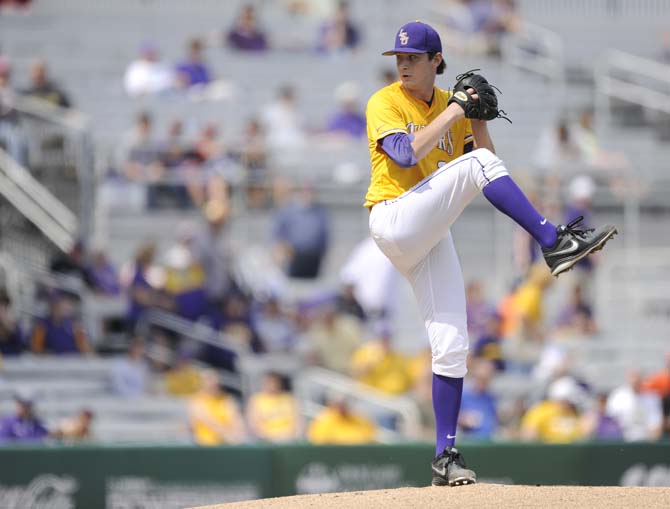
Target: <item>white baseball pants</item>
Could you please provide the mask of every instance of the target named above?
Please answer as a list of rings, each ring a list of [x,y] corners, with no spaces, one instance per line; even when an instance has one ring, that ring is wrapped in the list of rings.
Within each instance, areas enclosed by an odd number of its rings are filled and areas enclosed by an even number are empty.
[[[509,173],[502,161],[488,149],[477,149],[441,167],[396,199],[380,202],[372,208],[369,219],[371,235],[381,250],[412,285],[429,337],[432,353],[432,368],[434,373],[453,378],[465,377],[468,340],[464,283],[458,258],[450,231],[451,226],[474,197],[490,182]]]

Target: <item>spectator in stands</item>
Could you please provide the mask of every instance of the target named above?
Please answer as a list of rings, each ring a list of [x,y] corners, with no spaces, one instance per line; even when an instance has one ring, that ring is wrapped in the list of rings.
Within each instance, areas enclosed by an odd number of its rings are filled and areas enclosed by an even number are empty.
[[[540,402],[529,409],[523,417],[521,424],[521,438],[529,442],[535,440],[547,443],[568,443],[577,441],[585,438],[585,431],[577,405],[581,397],[581,389],[573,379],[568,377],[563,377],[553,382],[549,388],[548,399]]]
[[[106,252],[102,249],[96,249],[91,256],[91,262],[86,271],[90,278],[93,291],[100,295],[113,296],[119,295],[121,291],[119,276],[116,269],[108,258]]]
[[[326,306],[317,316],[315,320],[305,333],[306,341],[302,346],[306,350],[306,355],[311,362],[331,370],[345,374],[349,374],[352,355],[361,342],[363,333],[362,327],[359,320],[349,315],[337,313],[333,306]]]
[[[335,102],[337,106],[337,110],[332,113],[330,118],[327,123],[326,129],[328,133],[334,134],[356,139],[360,138],[366,133],[366,121],[363,109],[360,105],[360,92],[356,83],[351,81],[343,83],[336,88],[335,93]]]
[[[194,364],[192,352],[185,347],[181,347],[178,352],[174,363],[165,374],[164,380],[165,384],[165,389],[168,394],[181,397],[194,395],[199,391],[202,385],[202,373],[200,368]]]
[[[560,119],[555,125],[541,133],[537,144],[534,158],[535,166],[544,173],[544,176],[561,175],[561,170],[568,168],[577,168],[584,165],[580,148],[574,136],[569,122],[565,119]]]
[[[486,327],[484,333],[475,339],[471,356],[472,360],[480,360],[489,362],[499,371],[504,371],[506,364],[503,355],[503,351],[501,343],[502,337],[502,320],[500,315],[496,312],[491,312],[486,323]]]
[[[55,83],[51,79],[49,75],[47,64],[45,60],[38,60],[31,65],[30,72],[30,86],[23,90],[21,94],[31,97],[37,98],[59,107],[64,108],[68,108],[72,107],[71,101],[66,93]]]
[[[74,416],[64,419],[52,433],[52,437],[64,442],[83,442],[93,440],[94,436],[92,425],[95,415],[91,409],[87,408],[83,408]]]
[[[582,160],[592,169],[607,172],[608,176],[614,178],[618,178],[620,173],[628,169],[630,165],[628,160],[623,152],[610,150],[603,147],[595,131],[593,124],[593,113],[590,107],[582,110],[579,114],[577,122],[572,127],[574,138],[580,151]]]
[[[358,301],[355,294],[355,285],[351,283],[344,283],[341,287],[335,298],[335,303],[338,313],[348,314],[362,321],[366,320],[367,316],[364,309]]]
[[[493,363],[483,360],[478,360],[469,368],[470,376],[468,382],[465,386],[462,395],[461,408],[458,420],[458,426],[462,433],[461,438],[468,440],[490,440],[494,437],[498,424],[496,399],[490,391],[490,384],[496,368]]]
[[[19,113],[16,108],[17,94],[10,82],[11,74],[11,66],[9,60],[0,55],[0,147],[7,151],[13,159],[24,167],[28,165],[28,148],[27,139],[21,128],[20,123]]]
[[[664,421],[663,429],[666,438],[670,438],[670,350],[664,355],[665,364],[662,369],[648,376],[644,381],[642,385],[642,390],[648,392],[655,393],[661,398],[662,402]]]
[[[208,310],[206,286],[206,275],[203,265],[198,258],[194,248],[195,236],[197,227],[191,223],[184,222],[177,226],[177,242],[167,250],[165,257],[165,291],[175,302],[177,313],[182,317],[189,320],[196,320],[206,314]]]
[[[296,90],[293,85],[282,85],[278,90],[277,99],[263,108],[260,120],[267,137],[268,149],[273,150],[294,151],[305,147],[306,141],[306,130],[304,117],[298,110]]]
[[[352,410],[345,396],[330,396],[327,406],[314,419],[309,425],[307,435],[309,442],[316,445],[330,444],[339,445],[353,445],[370,443],[376,441],[377,429],[375,423],[362,414]]]
[[[337,4],[335,11],[331,17],[323,22],[319,29],[317,44],[317,51],[327,53],[334,53],[343,51],[356,49],[360,43],[361,37],[359,28],[355,25],[351,19],[349,9],[349,2],[345,0],[339,0]]]
[[[161,154],[159,145],[153,137],[153,124],[151,115],[146,112],[142,112],[137,115],[134,129],[124,135],[117,151],[117,165],[123,169],[123,173],[127,179],[137,182],[146,182],[155,183],[163,177],[165,169],[161,161]]]
[[[377,332],[376,339],[370,340],[358,348],[351,357],[351,373],[359,382],[391,395],[398,395],[406,393],[411,387],[412,379],[408,368],[409,359],[394,349],[391,343],[391,333],[387,328],[383,328]]]
[[[138,398],[148,393],[150,378],[150,374],[149,367],[145,358],[145,347],[142,338],[135,336],[131,342],[126,355],[117,359],[114,364],[111,370],[111,387],[113,392],[118,395],[125,398]]]
[[[597,328],[594,320],[592,307],[584,300],[583,293],[580,285],[576,285],[572,287],[569,301],[559,314],[557,321],[558,332],[563,335],[575,336],[579,337],[590,336],[597,332]]]
[[[219,126],[213,122],[208,122],[201,129],[194,143],[194,153],[199,164],[190,168],[186,176],[188,192],[192,200],[198,207],[203,207],[208,200],[224,200],[228,198],[228,181],[236,180],[236,173],[237,167],[233,162],[227,146],[222,140]]]
[[[340,282],[345,290],[350,289],[356,302],[362,307],[365,318],[373,320],[386,321],[390,320],[393,313],[397,298],[397,291],[400,275],[388,259],[379,249],[372,237],[368,236],[356,244],[340,271]]]
[[[484,55],[491,57],[500,57],[502,39],[505,34],[517,31],[519,26],[519,17],[514,0],[457,0],[448,2],[445,9],[447,29],[446,45],[455,50],[464,53]]]
[[[261,341],[251,317],[251,298],[236,290],[224,300],[221,306],[212,316],[212,326],[224,334],[227,340],[242,349],[251,352],[262,352],[265,348]],[[225,345],[216,345],[211,343],[206,345],[200,355],[202,360],[210,365],[218,367],[228,371],[236,371],[236,353]]]
[[[245,172],[247,199],[247,205],[251,208],[264,208],[269,204],[270,196],[270,169],[268,149],[265,133],[260,121],[254,117],[249,120],[245,127],[243,136],[238,144],[239,150],[239,158]]]
[[[90,274],[87,268],[86,257],[86,248],[85,243],[81,240],[77,240],[68,251],[64,253],[59,251],[50,262],[50,269],[51,273],[57,276],[66,276],[74,278],[82,285],[85,285],[90,288],[94,285]]]
[[[166,251],[165,258],[165,291],[175,302],[177,314],[188,320],[196,320],[207,313],[207,296],[205,288],[205,269],[194,253],[195,225],[188,223],[183,223],[177,226],[177,242]]]
[[[139,57],[130,63],[125,72],[124,81],[124,87],[127,94],[132,97],[138,97],[163,93],[173,88],[175,84],[175,77],[172,70],[162,64],[158,50],[156,46],[150,42],[146,42],[140,47]]]
[[[238,17],[234,24],[229,30],[225,36],[225,44],[235,50],[244,51],[261,52],[268,49],[268,43],[267,36],[263,29],[258,25],[256,10],[253,4],[246,4],[242,8]]]
[[[165,169],[164,182],[155,184],[156,191],[162,201],[168,200],[171,206],[183,209],[190,207],[192,203],[185,184],[185,177],[194,171],[192,167],[200,164],[199,156],[183,137],[183,121],[177,118],[172,120],[168,126],[167,136],[165,140],[159,143],[160,162]]]
[[[221,309],[226,299],[235,290],[235,284],[232,274],[233,251],[231,239],[228,230],[228,225],[230,209],[228,200],[209,200],[203,209],[206,224],[196,232],[192,247],[194,256],[204,269],[206,298],[208,302],[208,312],[211,316]]]
[[[87,354],[93,353],[82,325],[75,318],[74,306],[71,298],[64,293],[56,292],[51,297],[49,303],[49,311],[46,317],[37,320],[33,329],[30,346],[33,353],[40,354],[46,353],[53,354],[72,354],[76,353]]]
[[[252,319],[255,328],[267,352],[287,352],[292,350],[296,342],[297,332],[295,325],[288,315],[284,311],[278,298],[271,296],[263,302],[259,302],[252,311]]]
[[[262,441],[277,443],[284,443],[294,441],[300,438],[302,431],[302,423],[298,410],[298,406],[295,396],[286,389],[286,379],[276,372],[269,372],[264,375],[262,389],[251,396],[248,402],[246,412],[248,427],[252,435]]]
[[[159,307],[161,303],[161,298],[159,292],[150,282],[150,271],[153,267],[156,247],[155,243],[150,241],[140,246],[137,251],[135,256],[132,280],[127,288],[128,302],[128,306],[126,314],[127,327],[129,332],[134,332],[137,325],[143,313],[148,309],[152,307]]]
[[[15,9],[18,11],[28,11],[33,0],[0,0],[0,12],[4,9],[8,10]]]
[[[621,428],[615,419],[606,413],[606,407],[608,396],[606,393],[597,394],[595,407],[584,416],[584,425],[586,436],[592,440],[621,440],[623,437]]]
[[[328,249],[330,230],[329,220],[326,208],[317,202],[315,189],[309,184],[304,184],[294,191],[291,201],[277,210],[274,217],[274,223],[273,234],[277,259],[284,268],[288,276],[292,278],[311,279],[318,277],[322,263]]]
[[[627,383],[613,390],[608,397],[606,409],[608,415],[612,416],[623,430],[624,441],[658,440],[662,434],[663,421],[662,404],[660,397],[656,393],[643,391],[642,377],[640,371],[632,368],[627,375]]]
[[[527,279],[523,283],[504,298],[500,305],[499,312],[503,320],[502,330],[505,337],[511,337],[523,340],[542,340],[544,336],[544,294],[553,282],[551,275],[546,266],[539,263],[532,266]]]
[[[480,280],[474,279],[469,281],[466,287],[466,300],[467,322],[468,333],[469,337],[476,339],[485,335],[489,332],[489,321],[491,316],[495,311],[495,307],[490,303],[486,297],[484,289]]]
[[[203,56],[203,44],[200,39],[194,38],[188,42],[188,54],[186,59],[178,64],[175,70],[177,77],[177,83],[180,88],[188,88],[194,86],[201,86],[210,83],[211,79],[211,75],[205,62]]]
[[[222,390],[217,372],[213,370],[208,370],[203,373],[202,388],[198,393],[190,399],[188,408],[190,422],[195,442],[199,445],[212,446],[227,444],[238,444],[244,442],[246,438],[246,434],[243,421],[238,404],[232,396]]]
[[[5,288],[0,287],[0,355],[5,356],[13,356],[21,354],[25,350],[26,346],[24,340],[23,333],[11,309],[11,300]]]
[[[35,413],[34,404],[34,397],[27,395],[18,394],[13,397],[16,404],[16,414],[4,417],[0,422],[0,444],[15,443],[33,443],[42,442],[47,439],[49,433],[42,421]]]

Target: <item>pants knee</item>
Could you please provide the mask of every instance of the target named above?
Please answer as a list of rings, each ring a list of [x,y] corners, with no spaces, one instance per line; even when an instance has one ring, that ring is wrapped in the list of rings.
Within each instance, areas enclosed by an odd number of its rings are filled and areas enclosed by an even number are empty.
[[[432,358],[432,370],[436,374],[454,378],[459,378],[464,377],[467,372],[466,362],[468,351],[468,340],[465,317],[463,320],[450,320],[451,323],[432,322],[428,327],[429,336],[431,344]]]
[[[502,160],[495,154],[486,148],[479,148],[471,153],[474,159],[472,165],[473,177],[480,191],[489,183],[496,179],[509,174]]]

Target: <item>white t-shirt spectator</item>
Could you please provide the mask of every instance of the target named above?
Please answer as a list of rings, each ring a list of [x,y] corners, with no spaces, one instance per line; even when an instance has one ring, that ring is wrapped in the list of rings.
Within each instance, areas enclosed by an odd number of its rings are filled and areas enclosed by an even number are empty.
[[[635,392],[631,386],[624,385],[612,391],[608,398],[606,406],[606,413],[615,419],[621,427],[625,441],[654,440],[659,438],[663,418],[661,400],[656,394],[645,392]]]
[[[166,67],[159,62],[140,59],[132,62],[127,68],[124,79],[124,87],[127,94],[134,97],[144,95],[157,94],[168,90],[172,88],[175,82],[174,74],[172,70]]]

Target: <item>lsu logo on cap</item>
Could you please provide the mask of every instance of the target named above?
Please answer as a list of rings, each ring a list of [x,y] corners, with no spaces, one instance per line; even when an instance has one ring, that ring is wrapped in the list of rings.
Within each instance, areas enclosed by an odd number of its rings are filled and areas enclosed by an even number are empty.
[[[409,41],[409,37],[406,31],[405,31],[401,29],[398,35],[401,45],[407,45]]]

